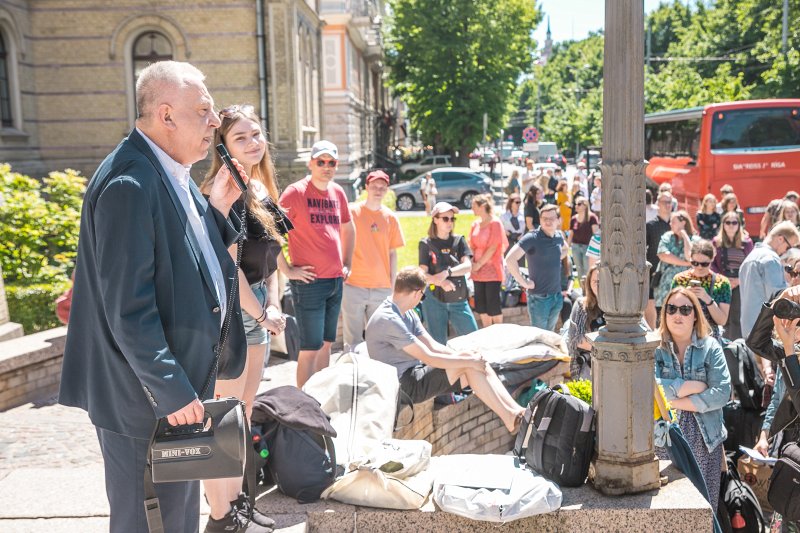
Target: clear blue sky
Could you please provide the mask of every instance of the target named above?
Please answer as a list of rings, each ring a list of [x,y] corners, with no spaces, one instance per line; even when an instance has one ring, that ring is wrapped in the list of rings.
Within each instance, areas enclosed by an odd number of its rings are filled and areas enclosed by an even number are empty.
[[[589,32],[603,28],[605,4],[604,0],[537,0],[536,4],[541,7],[544,14],[542,22],[533,34],[539,47],[543,46],[547,25],[547,16],[550,15],[550,25],[553,43],[572,39],[579,40],[588,36]],[[645,13],[649,12],[657,8],[661,0],[644,0]]]

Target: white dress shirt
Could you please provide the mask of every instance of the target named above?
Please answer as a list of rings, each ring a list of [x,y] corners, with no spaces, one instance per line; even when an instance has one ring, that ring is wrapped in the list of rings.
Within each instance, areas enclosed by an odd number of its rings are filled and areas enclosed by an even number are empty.
[[[210,241],[207,226],[203,222],[193,197],[192,188],[196,190],[196,186],[191,179],[190,173],[191,165],[185,166],[177,162],[172,158],[137,128],[137,132],[141,135],[153,151],[170,179],[170,183],[173,187],[183,207],[192,230],[199,245],[201,253],[209,269],[216,293],[218,303],[221,309],[220,318],[223,322],[227,304],[224,276],[217,256]]]

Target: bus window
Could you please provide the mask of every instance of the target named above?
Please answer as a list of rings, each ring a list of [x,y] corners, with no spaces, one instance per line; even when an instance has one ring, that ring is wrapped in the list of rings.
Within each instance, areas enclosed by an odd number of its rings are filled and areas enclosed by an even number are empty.
[[[714,112],[712,125],[711,144],[711,150],[760,150],[800,146],[800,110],[796,108],[756,108],[722,111]]]

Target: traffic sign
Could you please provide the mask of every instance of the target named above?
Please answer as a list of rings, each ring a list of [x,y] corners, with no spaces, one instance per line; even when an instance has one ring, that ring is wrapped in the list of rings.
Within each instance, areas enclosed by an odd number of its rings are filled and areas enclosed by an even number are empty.
[[[534,143],[538,141],[539,137],[539,133],[536,128],[532,126],[527,126],[523,131],[523,138],[525,141]]]

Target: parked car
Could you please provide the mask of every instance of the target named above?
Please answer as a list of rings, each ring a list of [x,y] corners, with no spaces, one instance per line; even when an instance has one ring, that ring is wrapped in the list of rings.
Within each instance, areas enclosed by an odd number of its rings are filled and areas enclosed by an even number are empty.
[[[515,165],[520,166],[524,166],[525,161],[528,157],[529,153],[523,150],[514,150],[511,154],[512,161]]]
[[[601,155],[599,150],[582,150],[578,155],[576,163],[581,162],[585,164],[587,169],[599,168],[599,165],[601,161]]]
[[[466,167],[447,167],[433,170],[431,174],[435,181],[438,192],[437,201],[446,201],[452,203],[459,203],[466,209],[471,207],[473,197],[478,194],[488,193],[492,191],[492,180],[485,174]],[[424,204],[420,191],[420,182],[424,173],[411,180],[400,184],[393,185],[389,188],[396,194],[396,206],[399,211],[408,211]]]
[[[400,168],[400,175],[406,177],[412,177],[417,175],[437,168],[451,165],[451,160],[449,155],[434,155],[432,156],[427,156],[420,160],[403,164]]]
[[[564,170],[566,170],[567,164],[567,158],[562,154],[558,153],[547,157],[545,162],[550,163],[555,163]]]
[[[486,148],[481,152],[479,160],[481,164],[489,164],[495,157],[495,151],[489,148]]]

